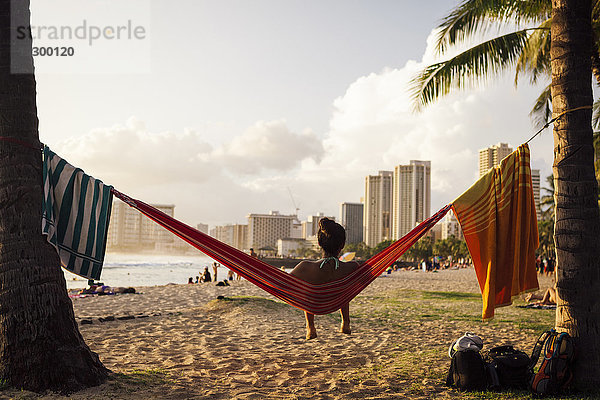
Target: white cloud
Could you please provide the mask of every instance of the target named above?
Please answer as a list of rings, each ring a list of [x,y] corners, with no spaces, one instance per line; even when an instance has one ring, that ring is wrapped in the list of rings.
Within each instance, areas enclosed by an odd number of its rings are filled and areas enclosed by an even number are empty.
[[[203,155],[203,159],[214,161],[233,172],[239,174],[257,174],[263,170],[286,171],[296,168],[303,159],[312,159],[318,162],[323,154],[323,148],[320,141],[312,131],[306,130],[298,134],[290,131],[285,122],[286,121],[258,121],[241,135],[233,138],[230,142],[225,143],[211,153]]]
[[[178,134],[167,132],[156,134],[148,132],[143,122],[132,117],[123,125],[115,125],[109,128],[98,128],[81,137],[70,138],[58,144],[55,150],[68,161],[109,184],[136,188],[145,185],[153,185],[184,181],[204,181],[217,170],[215,166],[198,159],[198,154],[212,151],[212,147],[204,141],[196,132],[188,131]]]
[[[245,215],[250,212],[263,212],[278,209],[282,202],[289,203],[285,184],[282,189],[261,182],[264,176],[287,179],[306,162],[316,164],[323,155],[323,147],[316,135],[309,130],[298,133],[290,131],[284,121],[259,121],[231,140],[214,145],[203,139],[210,131],[200,134],[194,131],[153,133],[148,131],[143,122],[132,116],[124,125],[95,129],[83,136],[69,139],[50,147],[66,160],[105,182],[130,195],[151,203],[176,203],[177,213],[190,221],[223,222],[242,222]],[[265,198],[265,191],[270,191],[269,198]]]

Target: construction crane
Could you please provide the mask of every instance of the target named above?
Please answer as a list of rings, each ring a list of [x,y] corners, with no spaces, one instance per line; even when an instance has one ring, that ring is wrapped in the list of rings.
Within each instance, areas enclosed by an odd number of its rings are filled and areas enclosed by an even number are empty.
[[[295,214],[297,218],[298,215],[299,207],[297,205],[294,199],[293,195],[289,186],[288,185],[287,189],[289,193],[291,200],[295,210]]]

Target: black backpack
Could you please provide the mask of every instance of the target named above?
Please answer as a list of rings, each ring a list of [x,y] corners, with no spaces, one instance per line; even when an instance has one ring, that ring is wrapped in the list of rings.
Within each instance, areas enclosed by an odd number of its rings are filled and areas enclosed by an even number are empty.
[[[505,345],[491,348],[484,358],[487,363],[490,376],[490,387],[493,389],[527,389],[532,376],[531,360],[529,356],[522,351],[514,349],[512,345]]]
[[[457,352],[452,356],[450,368],[446,381],[446,385],[454,387],[462,391],[479,391],[487,389],[487,376],[485,363],[479,351],[471,350],[462,350]]]

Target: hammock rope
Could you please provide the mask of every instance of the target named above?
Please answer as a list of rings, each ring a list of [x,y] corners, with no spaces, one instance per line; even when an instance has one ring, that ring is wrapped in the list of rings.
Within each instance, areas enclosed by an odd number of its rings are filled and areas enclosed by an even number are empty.
[[[435,214],[418,225],[407,234],[362,264],[352,273],[341,279],[323,284],[311,284],[304,281],[222,242],[179,221],[143,202],[129,197],[112,188],[115,196],[210,257],[242,276],[250,282],[283,301],[293,306],[314,314],[327,314],[335,311],[349,302],[372,282],[424,235],[450,210],[451,205],[446,205]]]
[[[566,110],[561,113],[547,122],[544,126],[537,131],[530,139],[525,142],[526,145],[551,124],[553,123],[560,118],[565,115],[572,112],[586,109],[590,109],[594,108],[590,105],[586,106],[577,107],[572,109],[570,109]]]

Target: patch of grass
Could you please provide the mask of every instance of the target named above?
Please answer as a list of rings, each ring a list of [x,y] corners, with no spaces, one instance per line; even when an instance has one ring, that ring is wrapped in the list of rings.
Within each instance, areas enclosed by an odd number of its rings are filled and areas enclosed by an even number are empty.
[[[127,372],[121,372],[113,373],[109,379],[112,387],[116,389],[121,389],[130,392],[132,392],[144,387],[150,387],[157,386],[172,382],[172,380],[164,369],[147,369],[145,370],[134,370]]]
[[[481,295],[477,293],[455,292],[448,292],[426,291],[422,292],[422,298],[424,299],[452,301],[481,301]]]
[[[290,306],[282,302],[257,296],[233,296],[231,297],[226,297],[222,299],[215,299],[206,304],[208,308],[215,309],[229,309],[237,307],[249,307],[253,308],[258,307],[264,310],[289,310]]]

